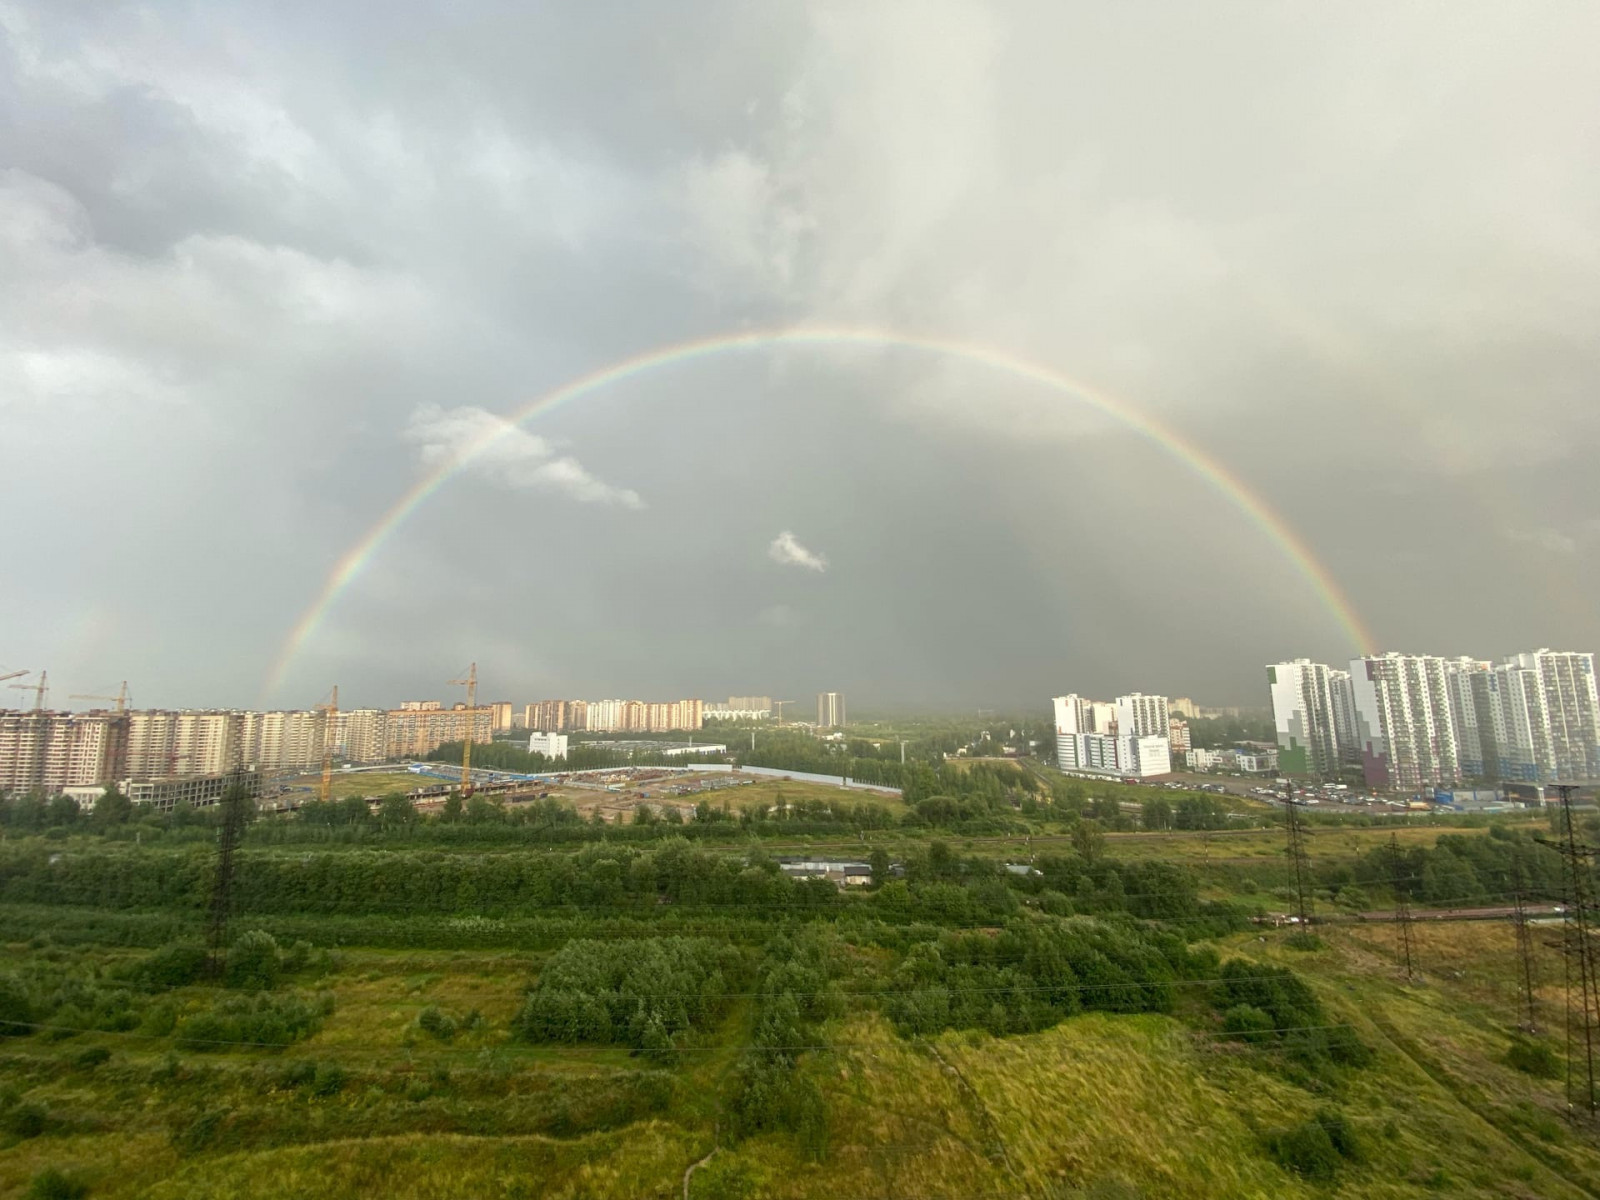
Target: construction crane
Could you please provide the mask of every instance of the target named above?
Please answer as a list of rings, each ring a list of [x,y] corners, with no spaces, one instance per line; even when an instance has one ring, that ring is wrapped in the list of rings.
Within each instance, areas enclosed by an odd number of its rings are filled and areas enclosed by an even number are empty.
[[[115,710],[119,715],[127,711],[130,698],[127,681],[123,681],[116,696],[93,694],[71,694],[68,699],[82,699],[112,701],[116,704]]]
[[[461,783],[461,792],[463,799],[471,796],[473,790],[470,763],[476,699],[476,663],[472,662],[465,677],[449,681],[451,685],[461,685],[466,687],[466,714],[463,739],[463,749]]]
[[[326,704],[317,704],[316,709],[326,714],[324,733],[324,748],[320,792],[320,798],[324,804],[331,802],[332,761],[333,740],[338,712],[338,685],[333,685],[330,699]]]
[[[773,702],[776,713],[776,720],[779,725],[783,720],[783,706],[795,703],[797,701],[789,700],[777,700]]]
[[[35,697],[34,712],[39,712],[43,710],[45,698],[48,691],[47,672],[40,670],[37,684],[10,684],[13,689],[34,691]]]
[[[0,682],[2,682],[24,676],[30,673],[30,669],[22,669],[2,674],[0,674]]]

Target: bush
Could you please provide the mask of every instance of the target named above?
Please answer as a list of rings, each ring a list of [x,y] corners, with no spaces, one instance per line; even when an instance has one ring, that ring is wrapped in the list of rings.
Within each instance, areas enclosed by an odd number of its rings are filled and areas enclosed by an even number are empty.
[[[598,940],[571,940],[547,962],[515,1022],[516,1031],[525,1039],[536,1042],[621,1044],[643,1049],[653,1021],[669,1036],[711,1020],[726,1007],[729,974],[738,968],[741,956],[733,946],[703,938],[668,937],[641,939],[623,944]]]
[[[35,1014],[29,993],[19,978],[13,974],[0,974],[0,1036],[24,1036],[31,1032]]]
[[[1325,1108],[1318,1111],[1314,1117],[1292,1128],[1269,1135],[1267,1141],[1269,1153],[1284,1167],[1309,1179],[1330,1180],[1344,1162],[1361,1162],[1364,1155],[1355,1130],[1339,1110]]]
[[[320,1097],[332,1096],[342,1091],[348,1080],[347,1072],[336,1063],[324,1063],[317,1066],[312,1082],[311,1089],[313,1094]]]
[[[1341,1158],[1324,1126],[1314,1119],[1269,1136],[1268,1149],[1274,1159],[1283,1167],[1309,1179],[1327,1180],[1333,1177],[1341,1163]]]
[[[417,1017],[417,1024],[420,1029],[439,1040],[448,1042],[453,1039],[457,1031],[457,1023],[454,1018],[445,1013],[435,1006],[430,1006]]]
[[[78,1200],[88,1194],[88,1186],[53,1167],[45,1169],[34,1176],[26,1195],[28,1200]]]
[[[1223,1029],[1225,1033],[1242,1041],[1258,1043],[1268,1040],[1274,1031],[1273,1020],[1268,1013],[1257,1007],[1247,1004],[1238,1004],[1224,1012]]]
[[[277,941],[264,931],[254,930],[241,935],[228,950],[223,980],[228,987],[252,990],[270,990],[278,984],[282,968]]]
[[[206,948],[196,943],[171,943],[143,959],[134,969],[132,977],[153,990],[163,990],[193,984],[205,974],[209,959]]]
[[[20,1138],[27,1139],[39,1136],[44,1131],[47,1121],[46,1109],[36,1103],[29,1102],[18,1105],[5,1115],[5,1126],[7,1131]]]
[[[1504,1059],[1509,1066],[1538,1078],[1549,1079],[1556,1078],[1560,1073],[1560,1062],[1551,1044],[1547,1040],[1516,1037],[1512,1041]]]
[[[233,1047],[269,1047],[284,1046],[318,1031],[323,1017],[332,1011],[332,997],[327,995],[312,999],[296,995],[284,996],[259,995],[255,996],[228,996],[214,1004],[209,1010],[183,1019],[176,1028],[179,1044],[188,1049],[221,1052]]]
[[[91,1046],[79,1052],[72,1060],[74,1065],[80,1069],[91,1070],[107,1062],[112,1057],[109,1049],[103,1046]]]

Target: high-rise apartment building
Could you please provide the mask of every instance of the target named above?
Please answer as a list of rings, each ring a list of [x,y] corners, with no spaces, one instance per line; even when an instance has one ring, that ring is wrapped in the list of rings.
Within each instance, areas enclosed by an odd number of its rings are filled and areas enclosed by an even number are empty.
[[[275,710],[262,712],[249,711],[233,714],[239,721],[237,765],[268,771],[278,770],[307,772],[319,769],[330,740],[326,710]]]
[[[1122,736],[1149,736],[1168,737],[1170,717],[1167,698],[1163,696],[1135,693],[1119,697],[1113,702],[1116,710],[1116,732]]]
[[[1592,653],[1559,652],[1542,649],[1518,654],[1506,660],[1506,665],[1534,673],[1541,692],[1550,747],[1548,765],[1549,779],[1563,781],[1600,779],[1600,708]]]
[[[491,709],[495,732],[510,731],[513,727],[513,705],[509,702],[495,702],[487,706]]]
[[[1457,782],[1461,777],[1455,722],[1451,711],[1448,660],[1433,656],[1391,653],[1352,659],[1350,671],[1355,700],[1361,761],[1365,779],[1369,787],[1411,789]]]
[[[1278,761],[1284,773],[1326,779],[1336,779],[1344,757],[1340,735],[1340,724],[1353,724],[1353,714],[1340,715],[1340,702],[1335,700],[1335,676],[1339,677],[1340,690],[1353,703],[1348,674],[1304,658],[1266,666],[1266,672],[1279,752]]]
[[[1331,668],[1328,673],[1328,681],[1334,731],[1334,738],[1341,765],[1355,767],[1360,765],[1360,754],[1354,692],[1350,671]]]
[[[328,735],[333,755],[350,763],[367,764],[382,762],[386,756],[388,711],[379,709],[340,710],[335,715]]]
[[[1168,740],[1172,756],[1187,755],[1192,749],[1192,741],[1191,732],[1187,721],[1173,716],[1169,721]]]
[[[846,725],[845,701],[843,694],[838,692],[825,692],[817,694],[817,716],[816,725],[820,728],[837,728]]]
[[[388,712],[386,716],[386,758],[418,757],[427,755],[447,743],[468,740],[481,744],[492,743],[494,730],[492,709],[483,706],[445,710],[436,703],[431,707],[404,708]]]
[[[0,711],[0,791],[25,791],[37,789],[53,794],[68,787],[98,787],[121,778],[125,769],[128,731],[128,714],[99,711],[82,713],[36,710],[28,711]]]
[[[773,699],[769,696],[729,696],[726,706],[727,710],[738,712],[746,712],[770,715],[773,709]]]
[[[223,774],[238,767],[242,760],[242,713],[224,710],[137,710],[130,713],[127,764],[128,775],[136,780]]]

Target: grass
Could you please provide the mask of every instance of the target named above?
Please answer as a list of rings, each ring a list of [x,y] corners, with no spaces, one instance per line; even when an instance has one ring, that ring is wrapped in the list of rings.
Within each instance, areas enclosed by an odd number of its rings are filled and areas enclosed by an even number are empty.
[[[868,1001],[853,1002],[816,1036],[831,1047],[800,1060],[825,1100],[827,1151],[814,1162],[785,1134],[718,1146],[721,1106],[757,1015],[744,1000],[674,1065],[660,1068],[619,1048],[530,1046],[511,1037],[511,1022],[547,950],[342,946],[327,977],[291,980],[294,989],[331,991],[336,1005],[317,1033],[281,1052],[186,1053],[169,1038],[109,1033],[0,1039],[0,1114],[34,1104],[46,1115],[39,1136],[0,1132],[0,1195],[21,1195],[46,1167],[87,1183],[92,1197],[237,1198],[297,1195],[640,1197],[683,1195],[685,1170],[717,1148],[690,1181],[694,1197],[1162,1197],[1578,1197],[1600,1192],[1600,1147],[1565,1122],[1564,1078],[1540,1079],[1505,1062],[1519,1016],[1519,963],[1509,922],[1421,923],[1412,928],[1420,983],[1403,980],[1394,925],[1327,926],[1317,951],[1289,950],[1281,932],[1243,932],[1216,943],[1222,954],[1289,966],[1305,976],[1334,1020],[1350,1023],[1377,1055],[1371,1067],[1312,1077],[1270,1054],[1193,1033],[1210,1011],[1198,987],[1183,992],[1177,1018],[1086,1013],[1036,1034],[1003,1038],[954,1031],[925,1042],[898,1037]],[[1276,1164],[1266,1141],[1329,1105],[1348,1115],[1365,1151],[1328,1185],[1308,1183]],[[1116,855],[1155,854],[1204,870],[1206,862],[1282,863],[1281,834],[1274,832],[1114,838]],[[142,956],[141,950],[17,941],[0,947],[0,972],[40,967],[106,971]],[[1542,1020],[1554,1027],[1562,1012],[1562,961],[1547,929],[1534,929]],[[1353,859],[1391,831],[1318,827],[1311,837],[1317,863]],[[868,988],[894,970],[895,952],[876,946],[837,955],[852,988]],[[444,1040],[418,1029],[418,1016],[431,1006],[459,1019],[476,1010],[483,1024]],[[344,1086],[320,1095],[309,1077],[340,1066]],[[191,1008],[209,1004],[213,989],[197,985],[171,994]],[[1401,840],[1428,844],[1447,828],[1400,827]],[[981,839],[950,839],[965,852],[1008,852]],[[19,909],[11,927],[57,910]],[[316,918],[294,918],[315,937]]]
[[[341,772],[335,769],[330,782],[331,798],[336,801],[352,796],[375,798],[394,793],[406,793],[422,785],[443,782],[435,779],[406,772]],[[312,789],[309,798],[320,799],[321,774],[317,773],[298,777],[293,784]]]

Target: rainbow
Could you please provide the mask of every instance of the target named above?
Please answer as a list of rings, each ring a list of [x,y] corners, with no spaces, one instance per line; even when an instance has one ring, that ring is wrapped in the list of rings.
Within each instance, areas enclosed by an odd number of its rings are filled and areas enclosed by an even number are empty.
[[[786,346],[857,346],[906,350],[970,361],[1079,399],[1160,448],[1194,472],[1245,515],[1300,573],[1358,652],[1369,652],[1376,643],[1333,577],[1289,525],[1237,476],[1164,423],[1120,400],[1057,371],[997,349],[965,341],[869,329],[809,326],[724,334],[657,347],[583,374],[525,403],[507,418],[510,427],[607,387],[662,368],[735,352]],[[282,643],[265,684],[265,695],[275,692],[332,607],[401,524],[505,431],[500,428],[416,481],[336,563],[316,596]]]

